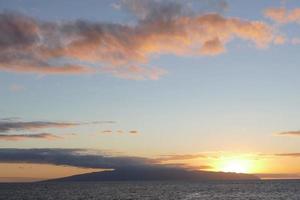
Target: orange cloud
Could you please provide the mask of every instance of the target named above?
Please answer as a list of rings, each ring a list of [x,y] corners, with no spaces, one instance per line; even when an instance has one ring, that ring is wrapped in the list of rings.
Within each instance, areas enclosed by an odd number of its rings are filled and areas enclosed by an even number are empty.
[[[0,134],[0,140],[15,141],[30,139],[39,139],[52,140],[61,139],[63,138],[49,133],[40,133],[38,134],[6,134]]]
[[[185,154],[177,155],[179,154],[175,155],[177,154],[173,155],[163,155],[159,158],[156,159],[161,162],[168,161],[185,160],[189,160],[201,158],[206,158],[206,155],[200,154]]]
[[[15,13],[6,13],[0,14],[0,70],[12,72],[50,74],[77,74],[98,72],[111,74],[117,77],[140,80],[145,79],[155,80],[166,73],[165,69],[150,67],[148,65],[152,57],[167,54],[173,54],[179,56],[191,55],[196,56],[217,55],[226,51],[226,44],[236,38],[249,41],[259,48],[266,47],[271,43],[282,43],[269,25],[263,22],[246,20],[238,18],[225,17],[215,13],[195,13],[187,12],[188,8],[179,2],[163,1],[145,1],[125,0],[121,2],[121,9],[126,5],[126,10],[136,15],[136,21],[134,25],[94,22],[79,20],[59,23],[40,21],[27,16],[19,15]]]
[[[292,10],[288,11],[286,8],[280,7],[282,8],[269,8],[264,11],[264,15],[269,18],[278,23],[284,24],[287,23],[300,23],[300,8],[296,8]]]
[[[50,66],[44,65],[46,66],[40,65],[25,65],[22,63],[11,63],[13,62],[0,65],[0,70],[8,72],[16,72],[27,73],[46,74],[78,74],[91,73],[95,71],[94,69],[88,67],[80,66],[69,65],[59,66]]]

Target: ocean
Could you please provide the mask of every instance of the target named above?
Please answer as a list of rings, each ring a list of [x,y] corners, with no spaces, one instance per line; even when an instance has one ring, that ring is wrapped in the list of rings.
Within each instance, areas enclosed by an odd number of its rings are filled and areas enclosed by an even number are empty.
[[[138,199],[155,200],[228,200],[300,200],[300,180],[275,180],[271,181],[249,181],[197,182],[85,182],[63,183],[0,183],[0,199],[3,200],[117,200],[121,199],[128,200]]]

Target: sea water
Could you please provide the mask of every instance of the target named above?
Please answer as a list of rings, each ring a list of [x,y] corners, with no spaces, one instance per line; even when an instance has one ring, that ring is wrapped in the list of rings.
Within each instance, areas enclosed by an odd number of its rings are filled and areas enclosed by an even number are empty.
[[[201,182],[85,182],[63,183],[4,183],[0,184],[0,199],[3,200],[116,200],[120,199],[129,200],[135,199],[158,200],[192,200],[196,199],[203,200],[285,200],[300,200],[300,181],[294,180],[287,180],[285,181],[243,181]]]

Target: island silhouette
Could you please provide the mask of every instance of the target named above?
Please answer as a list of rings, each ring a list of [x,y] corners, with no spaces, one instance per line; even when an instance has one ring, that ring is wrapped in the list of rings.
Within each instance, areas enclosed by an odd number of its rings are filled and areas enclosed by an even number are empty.
[[[222,180],[260,180],[257,176],[249,174],[238,173],[220,172],[202,171],[194,170],[190,170],[175,168],[149,167],[139,167],[135,168],[131,167],[129,168],[124,168],[106,171],[88,173],[84,174],[70,176],[61,178],[46,180],[46,182],[69,182],[78,181],[82,182],[87,181],[87,182],[108,181],[199,181]]]

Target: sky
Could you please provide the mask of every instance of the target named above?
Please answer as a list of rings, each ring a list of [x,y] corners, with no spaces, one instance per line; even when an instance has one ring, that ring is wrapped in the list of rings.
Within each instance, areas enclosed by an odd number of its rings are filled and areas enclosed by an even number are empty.
[[[59,177],[82,173],[138,165],[172,165],[190,169],[258,174],[261,178],[300,178],[300,107],[299,51],[300,39],[300,3],[295,0],[278,1],[202,0],[169,1],[153,0],[91,0],[81,1],[0,0],[0,177],[0,181],[26,181]],[[61,156],[69,158],[63,163]]]

